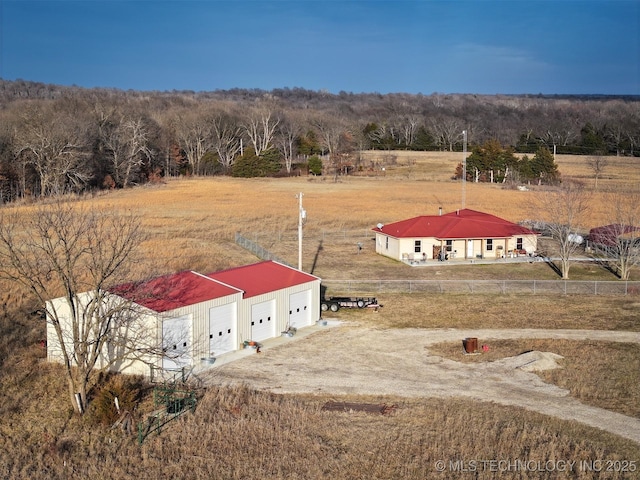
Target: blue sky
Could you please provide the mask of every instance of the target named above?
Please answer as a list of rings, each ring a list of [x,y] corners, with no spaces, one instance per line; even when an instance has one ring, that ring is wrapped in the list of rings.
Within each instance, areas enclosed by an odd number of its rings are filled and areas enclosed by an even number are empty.
[[[300,88],[338,92],[476,93],[481,94],[640,94],[640,0],[545,0],[476,0],[470,1],[392,0],[326,1],[220,0],[199,1],[103,0],[63,1],[0,0],[0,77],[9,80],[21,79],[64,85],[142,90],[183,90],[206,91],[235,88]]]

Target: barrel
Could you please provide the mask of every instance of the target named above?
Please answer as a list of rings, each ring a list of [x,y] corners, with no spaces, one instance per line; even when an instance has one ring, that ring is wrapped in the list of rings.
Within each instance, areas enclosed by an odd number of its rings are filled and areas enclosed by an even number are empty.
[[[478,349],[478,339],[474,337],[469,337],[471,338],[465,338],[463,341],[463,345],[465,353],[475,353]]]

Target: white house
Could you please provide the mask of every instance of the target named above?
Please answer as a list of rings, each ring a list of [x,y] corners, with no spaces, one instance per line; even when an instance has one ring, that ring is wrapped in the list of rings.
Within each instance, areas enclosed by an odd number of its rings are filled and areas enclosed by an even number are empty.
[[[374,230],[376,238],[376,253],[409,263],[430,260],[490,258],[498,258],[514,255],[534,253],[537,248],[537,233],[531,230],[493,215],[468,209],[462,209],[446,214],[416,217],[385,225],[379,224]]]
[[[314,324],[320,317],[320,279],[276,262],[268,261],[204,275],[189,270],[139,283],[120,284],[109,291],[113,301],[128,302],[136,308],[128,309],[137,313],[128,325],[128,332],[121,332],[120,336],[135,335],[135,343],[141,345],[140,352],[122,357],[117,354],[118,335],[112,335],[113,340],[104,351],[99,367],[127,373],[149,375],[154,368],[173,369],[194,366],[207,359],[240,349],[245,340],[261,341],[278,336],[290,327],[300,328]],[[47,332],[48,360],[58,361],[62,360],[60,343],[52,324],[48,321]],[[63,324],[69,318],[67,301],[63,298],[50,300],[49,312],[52,306]],[[72,337],[68,326],[62,330],[67,340]],[[84,304],[91,300],[85,295]],[[164,354],[158,354],[159,346]]]

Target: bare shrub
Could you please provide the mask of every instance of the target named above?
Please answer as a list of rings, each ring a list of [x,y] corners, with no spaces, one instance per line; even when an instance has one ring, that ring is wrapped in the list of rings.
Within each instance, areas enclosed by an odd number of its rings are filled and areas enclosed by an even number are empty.
[[[133,412],[141,398],[145,388],[143,377],[117,374],[111,374],[105,384],[100,388],[91,404],[91,407],[88,413],[93,422],[105,425],[113,425],[124,412]]]

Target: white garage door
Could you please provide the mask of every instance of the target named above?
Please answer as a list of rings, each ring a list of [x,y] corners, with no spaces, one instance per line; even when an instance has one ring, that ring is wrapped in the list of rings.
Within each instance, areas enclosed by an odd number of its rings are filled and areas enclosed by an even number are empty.
[[[181,368],[192,363],[191,353],[192,333],[190,316],[185,316],[169,319],[163,321],[163,332],[162,337],[164,357],[163,358],[163,368],[168,369]]]
[[[259,303],[252,306],[251,317],[251,330],[252,340],[259,341],[274,337],[275,323],[275,300],[270,300],[270,301]]]
[[[236,304],[232,303],[222,306],[211,308],[209,314],[209,347],[211,356],[218,355],[231,351],[235,349]]]
[[[289,326],[299,328],[311,325],[313,321],[311,314],[311,289],[296,293],[290,295],[289,322]]]

